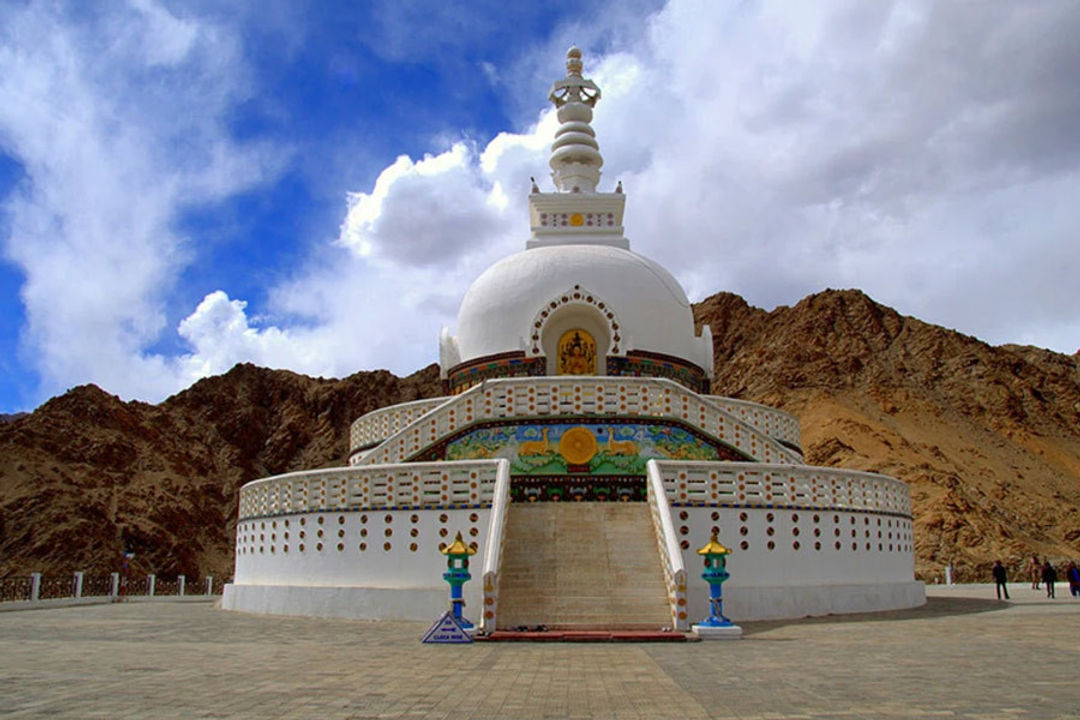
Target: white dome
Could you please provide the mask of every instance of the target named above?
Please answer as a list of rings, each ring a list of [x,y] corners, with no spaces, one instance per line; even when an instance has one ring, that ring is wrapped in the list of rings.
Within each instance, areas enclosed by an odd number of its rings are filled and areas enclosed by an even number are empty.
[[[549,247],[538,247],[511,255],[488,268],[466,291],[458,316],[455,361],[464,363],[482,357],[524,350],[528,358],[544,354],[545,340],[533,336],[539,332],[547,333],[547,320],[570,313],[570,323],[591,319],[594,326],[603,326],[607,354],[625,354],[626,351],[643,350],[672,356],[694,363],[708,372],[711,368],[711,347],[703,353],[704,339],[695,337],[690,302],[676,279],[658,264],[628,250],[605,245],[569,244]],[[536,322],[543,320],[545,329],[538,331]],[[573,296],[576,291],[582,295],[576,303]]]

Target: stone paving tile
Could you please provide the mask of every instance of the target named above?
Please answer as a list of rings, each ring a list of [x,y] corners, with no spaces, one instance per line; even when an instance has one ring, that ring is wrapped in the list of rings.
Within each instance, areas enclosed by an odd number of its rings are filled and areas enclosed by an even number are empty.
[[[377,718],[550,718],[763,720],[889,718],[952,718],[996,720],[1080,717],[1080,601],[1061,596],[1053,602],[1018,584],[1011,603],[997,602],[989,585],[928,589],[932,596],[926,608],[868,615],[745,624],[743,641],[664,644],[487,643],[470,646],[423,646],[417,641],[426,627],[421,623],[384,623],[268,617],[223,612],[208,604],[150,603],[90,606],[0,613],[0,718],[260,718],[370,720]]]

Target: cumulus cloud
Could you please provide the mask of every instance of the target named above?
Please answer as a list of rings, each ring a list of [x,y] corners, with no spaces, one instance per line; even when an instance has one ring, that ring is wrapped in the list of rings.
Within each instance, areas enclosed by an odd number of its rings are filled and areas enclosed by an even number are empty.
[[[594,24],[556,30],[546,41],[550,57],[523,56],[519,65],[482,70],[493,82],[532,85],[539,66],[548,82],[561,72],[561,51],[574,40],[584,46],[587,72],[605,91],[593,121],[606,162],[602,190],[623,180],[628,196],[626,225],[634,249],[667,265],[695,298],[730,289],[767,308],[828,287],[857,287],[900,310],[998,342],[1023,341],[1072,353],[1080,343],[1077,225],[1080,137],[1073,128],[1080,113],[1080,17],[1068,2],[970,5],[938,2],[718,3],[707,0],[669,0],[659,11],[605,25],[606,13],[593,13]],[[189,351],[169,358],[145,350],[165,329],[160,306],[189,248],[169,228],[175,208],[252,185],[268,170],[266,149],[238,146],[219,133],[215,120],[244,89],[243,79],[214,70],[239,63],[225,34],[194,20],[179,19],[146,0],[114,18],[129,38],[97,60],[87,35],[32,8],[16,14],[0,56],[0,108],[18,103],[26,112],[0,111],[0,139],[26,166],[33,183],[8,204],[14,230],[6,251],[28,274],[24,291],[32,346],[42,352],[44,373],[60,382],[91,378],[121,392],[152,399],[241,360],[317,374],[339,375],[376,366],[406,373],[435,359],[439,325],[451,325],[466,287],[491,261],[525,246],[529,176],[549,189],[546,160],[556,121],[537,96],[517,127],[490,139],[462,139],[416,159],[400,156],[368,186],[349,193],[339,234],[269,291],[259,317],[249,317],[245,300],[211,292],[176,330]],[[122,101],[149,73],[165,87],[131,106]],[[119,89],[108,79],[122,62],[136,67]],[[380,52],[395,58],[409,49],[390,34]],[[193,124],[196,143],[177,128]]]
[[[139,0],[128,7],[110,6],[77,21],[63,14],[59,5],[39,3],[7,8],[0,19],[0,148],[20,163],[26,177],[3,204],[9,230],[4,239],[4,254],[26,276],[20,294],[26,313],[22,352],[39,371],[44,392],[53,392],[79,382],[93,381],[128,396],[157,398],[192,379],[178,374],[176,363],[146,351],[165,329],[164,304],[191,252],[188,240],[175,232],[175,220],[183,208],[214,201],[257,184],[274,173],[280,157],[268,147],[232,143],[222,125],[223,111],[244,97],[246,86],[238,49],[228,35],[199,22],[179,18],[151,0]]]

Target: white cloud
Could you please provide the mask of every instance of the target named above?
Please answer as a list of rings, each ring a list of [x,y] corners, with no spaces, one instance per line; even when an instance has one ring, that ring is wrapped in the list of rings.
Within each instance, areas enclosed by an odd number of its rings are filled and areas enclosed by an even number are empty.
[[[190,253],[186,240],[172,229],[179,212],[190,205],[217,200],[272,176],[278,159],[267,147],[234,145],[221,125],[223,112],[246,93],[238,50],[225,34],[194,21],[179,19],[149,0],[139,0],[130,8],[102,8],[80,21],[65,17],[55,5],[42,3],[6,9],[0,19],[0,147],[22,165],[26,179],[4,203],[10,226],[3,252],[26,276],[21,292],[27,319],[21,351],[39,371],[44,393],[91,380],[126,396],[158,398],[187,381],[169,360],[146,352],[165,328],[164,305]]]
[[[979,6],[923,2],[799,4],[671,0],[660,12],[631,24],[575,26],[575,37],[552,34],[551,47],[583,43],[587,71],[605,91],[593,121],[606,162],[602,189],[622,178],[628,194],[627,227],[633,248],[668,265],[695,298],[730,289],[767,308],[828,287],[858,287],[900,310],[998,342],[1025,341],[1072,353],[1080,343],[1078,266],[1080,139],[1073,128],[1080,111],[1079,16],[1066,1]],[[503,133],[486,144],[465,140],[417,160],[399,156],[368,188],[351,193],[337,243],[319,249],[287,281],[271,287],[263,318],[248,318],[244,301],[211,292],[178,329],[191,352],[170,359],[145,352],[164,327],[161,304],[187,249],[168,227],[176,207],[251,185],[266,171],[264,149],[237,147],[220,134],[214,120],[243,89],[243,78],[220,77],[221,57],[234,51],[222,33],[140,2],[138,11],[117,16],[134,37],[162,33],[153,46],[134,41],[97,60],[83,35],[34,9],[16,16],[18,44],[0,53],[0,97],[26,110],[0,112],[3,143],[23,159],[34,184],[9,206],[15,229],[7,251],[29,274],[25,290],[32,344],[55,383],[94,379],[112,390],[152,399],[240,360],[333,376],[379,366],[406,373],[435,359],[438,326],[452,323],[464,289],[491,261],[525,246],[529,176],[548,188],[547,149],[556,126],[552,113],[533,111],[522,133]],[[133,87],[113,87],[108,79],[120,63],[188,69],[152,99],[165,103],[152,111],[123,102]],[[195,155],[161,152],[189,123],[195,126]],[[529,79],[540,61],[530,55],[519,67],[490,68],[501,81]],[[543,61],[549,80],[561,73],[561,55]],[[606,54],[598,55],[583,40],[602,39]]]

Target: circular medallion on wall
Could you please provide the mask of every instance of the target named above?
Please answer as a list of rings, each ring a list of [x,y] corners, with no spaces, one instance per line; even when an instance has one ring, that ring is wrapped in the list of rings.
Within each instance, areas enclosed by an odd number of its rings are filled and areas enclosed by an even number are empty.
[[[598,451],[598,444],[595,435],[587,427],[578,426],[569,429],[563,433],[559,441],[558,452],[568,463],[575,465],[581,465],[589,462]]]

